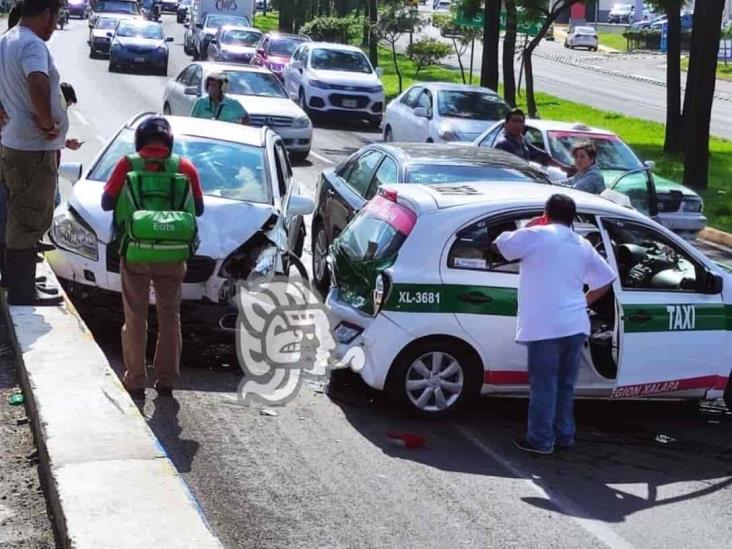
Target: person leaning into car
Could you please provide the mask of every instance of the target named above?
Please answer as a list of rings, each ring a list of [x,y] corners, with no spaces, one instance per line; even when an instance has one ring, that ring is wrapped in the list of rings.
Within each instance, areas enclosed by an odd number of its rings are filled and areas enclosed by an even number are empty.
[[[191,113],[191,117],[209,119],[240,124],[246,124],[248,120],[248,114],[239,102],[226,96],[229,84],[227,75],[223,73],[217,73],[207,77],[205,84],[208,96],[199,98],[195,103]]]
[[[36,245],[51,225],[58,168],[57,163],[57,151],[63,148],[68,127],[68,117],[61,104],[60,77],[46,44],[53,34],[62,4],[62,0],[24,0],[19,24],[0,37],[0,101],[9,118],[1,134],[3,173],[8,192],[8,216],[6,230],[6,255],[9,279],[8,303],[19,305],[58,305],[62,300],[61,296],[43,297],[38,294],[35,282],[36,258]]]
[[[527,346],[527,361],[530,391],[528,422],[525,438],[513,442],[520,450],[540,454],[551,454],[556,447],[566,449],[574,445],[575,427],[573,412],[574,390],[582,351],[591,329],[587,308],[607,293],[616,277],[615,273],[587,240],[573,231],[572,226],[577,213],[573,198],[562,194],[553,194],[546,203],[544,216],[533,220],[527,227],[502,233],[492,245],[507,261],[520,261],[516,342]],[[585,284],[590,290],[584,293]]]

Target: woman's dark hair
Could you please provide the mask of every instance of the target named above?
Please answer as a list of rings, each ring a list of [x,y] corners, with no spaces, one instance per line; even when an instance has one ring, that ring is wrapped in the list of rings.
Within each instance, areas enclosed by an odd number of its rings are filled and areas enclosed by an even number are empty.
[[[62,94],[65,100],[67,105],[75,104],[78,103],[77,97],[74,89],[72,85],[68,83],[64,82],[60,84]]]
[[[54,15],[58,14],[63,4],[63,0],[23,0],[22,11],[22,17],[34,17],[40,15],[46,10],[50,10],[51,14]]]
[[[506,112],[505,119],[506,123],[510,121],[510,119],[514,116],[520,116],[525,120],[526,117],[524,111],[519,108],[514,108]]]
[[[593,162],[596,160],[597,155],[597,151],[596,147],[593,142],[587,141],[580,141],[573,145],[571,149],[572,156],[574,156],[575,152],[580,150],[584,150],[589,157]]]
[[[563,224],[570,227],[574,221],[576,214],[576,206],[574,200],[569,196],[562,194],[553,194],[547,201],[545,205],[545,211],[547,216],[551,221],[555,221]]]

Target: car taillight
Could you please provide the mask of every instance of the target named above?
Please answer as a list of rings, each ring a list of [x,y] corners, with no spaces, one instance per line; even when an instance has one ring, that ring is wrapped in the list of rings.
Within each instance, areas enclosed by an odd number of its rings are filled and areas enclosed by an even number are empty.
[[[381,187],[378,192],[380,196],[392,202],[397,202],[398,195],[396,190],[387,188]]]

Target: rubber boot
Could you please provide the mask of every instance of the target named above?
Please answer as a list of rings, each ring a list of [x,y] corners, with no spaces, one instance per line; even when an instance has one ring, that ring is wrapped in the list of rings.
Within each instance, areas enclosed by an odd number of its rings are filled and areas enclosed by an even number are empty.
[[[42,306],[53,306],[60,305],[63,301],[63,296],[56,296],[48,297],[39,295],[36,289],[35,275],[36,265],[36,247],[23,250],[7,249],[6,254],[8,271],[10,272],[10,286],[8,294],[8,304],[13,305]]]
[[[9,288],[8,272],[7,268],[6,253],[6,249],[7,249],[5,244],[0,244],[0,287],[5,288]]]

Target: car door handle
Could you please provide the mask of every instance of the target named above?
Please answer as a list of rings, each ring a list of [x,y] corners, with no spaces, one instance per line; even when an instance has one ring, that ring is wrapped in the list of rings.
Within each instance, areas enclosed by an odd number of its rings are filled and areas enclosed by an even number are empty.
[[[329,189],[326,190],[326,195],[329,197],[333,197],[335,194],[333,190],[329,188]]]
[[[476,292],[471,292],[463,293],[458,295],[458,299],[462,302],[474,304],[481,304],[488,303],[492,301],[491,297],[480,292],[474,291]]]
[[[630,315],[629,315],[628,319],[633,322],[646,322],[652,319],[652,315],[650,315],[646,310],[642,310]]]

